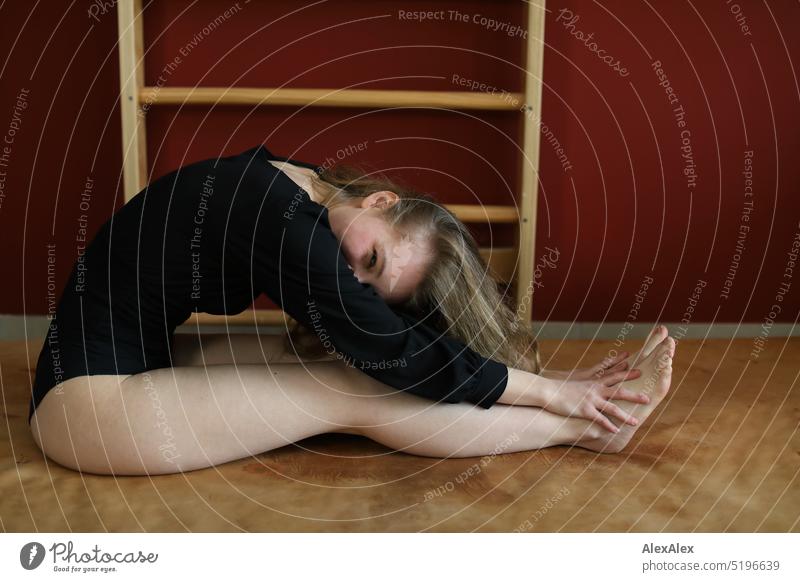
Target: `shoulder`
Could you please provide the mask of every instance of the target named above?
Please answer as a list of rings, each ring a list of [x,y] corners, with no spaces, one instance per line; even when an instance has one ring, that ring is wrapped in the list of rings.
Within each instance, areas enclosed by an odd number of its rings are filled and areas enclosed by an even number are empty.
[[[365,285],[360,284],[348,266],[345,258],[340,249],[340,243],[331,229],[326,208],[305,198],[293,209],[287,211],[283,218],[283,226],[280,238],[280,245],[283,265],[300,268],[306,276],[311,278],[318,284],[343,294],[362,292]]]
[[[313,252],[319,255],[335,255],[338,251],[338,241],[331,229],[326,208],[312,201],[299,191],[297,195],[281,199],[282,205],[276,208],[280,213],[280,223],[285,245],[290,251],[301,252]]]

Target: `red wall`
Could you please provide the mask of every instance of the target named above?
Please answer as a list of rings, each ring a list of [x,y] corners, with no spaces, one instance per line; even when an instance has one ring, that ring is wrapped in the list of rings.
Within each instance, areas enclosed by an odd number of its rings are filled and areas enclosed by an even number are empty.
[[[537,251],[538,278],[534,306],[535,319],[678,321],[693,303],[692,321],[764,321],[783,283],[788,283],[777,320],[795,322],[800,308],[800,284],[787,277],[787,254],[800,229],[799,168],[800,90],[790,61],[800,59],[800,43],[787,24],[800,19],[800,5],[792,1],[724,3],[573,1],[561,4],[550,0],[547,15]],[[157,0],[145,12],[147,84],[164,86],[213,85],[469,90],[453,81],[453,75],[511,92],[523,89],[523,38],[510,27],[524,25],[523,2],[436,2],[443,19],[418,22],[401,18],[397,11],[431,10],[427,2],[254,2]],[[82,213],[90,236],[121,202],[116,13],[110,2],[61,2],[31,4],[18,0],[0,7],[1,86],[0,133],[15,130],[6,168],[0,165],[2,256],[10,284],[0,287],[0,313],[45,313],[48,303],[48,243],[55,244],[53,287],[60,291],[77,253]],[[148,151],[153,178],[191,161],[264,143],[277,154],[319,164],[342,148],[366,141],[366,146],[346,160],[386,171],[449,202],[512,204],[517,190],[523,113],[394,109],[386,111],[316,108],[151,107],[148,114]],[[475,231],[483,243],[508,244],[514,232],[498,227]],[[678,102],[671,106],[652,62],[659,61]],[[752,151],[752,196],[745,197],[745,151]],[[475,20],[476,14],[504,25],[494,32]],[[87,178],[92,180],[90,207],[80,205]],[[706,283],[697,300],[689,300],[699,280]],[[673,109],[679,104],[685,113],[680,128]],[[17,102],[22,89],[28,89],[23,110]],[[595,49],[620,64],[606,65]],[[691,161],[682,158],[682,146],[691,147]],[[653,281],[641,296],[642,282]]]

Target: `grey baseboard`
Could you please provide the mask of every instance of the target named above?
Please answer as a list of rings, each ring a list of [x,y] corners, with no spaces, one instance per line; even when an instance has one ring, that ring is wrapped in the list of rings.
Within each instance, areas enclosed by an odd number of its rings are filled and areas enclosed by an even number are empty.
[[[624,339],[644,339],[653,327],[653,322],[632,324],[623,322],[562,322],[548,321],[546,322],[534,322],[534,328],[540,339],[594,339],[611,340],[619,338]],[[764,334],[764,329],[761,323],[695,323],[691,324],[660,322],[668,327],[670,335],[678,339],[721,338],[755,338]],[[769,328],[768,337],[800,337],[800,327],[793,323],[775,323]]]
[[[33,315],[29,316],[17,315],[0,315],[0,341],[34,340],[38,340],[44,337],[48,328],[49,322],[48,317],[41,315]]]
[[[596,322],[580,322],[536,321],[532,324],[540,339],[615,339],[620,337],[630,339],[640,339],[646,337],[654,323]],[[687,325],[679,323],[662,322],[669,328],[670,334],[679,339],[706,338],[754,338],[764,334],[764,329],[761,323],[694,323]],[[0,341],[39,340],[45,336],[49,321],[45,315],[24,316],[20,315],[0,315]],[[800,337],[800,327],[793,323],[775,323],[768,331],[769,337]],[[226,333],[225,325],[208,325],[201,328],[205,333]],[[256,333],[256,326],[238,326],[229,328],[237,333]],[[270,326],[259,328],[259,333],[276,334],[284,332],[282,327]],[[195,327],[181,326],[176,330],[180,333],[194,333]]]

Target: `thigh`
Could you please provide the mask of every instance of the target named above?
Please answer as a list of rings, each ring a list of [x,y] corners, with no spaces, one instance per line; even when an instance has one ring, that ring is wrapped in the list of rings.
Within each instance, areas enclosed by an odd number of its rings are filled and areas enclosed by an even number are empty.
[[[127,376],[85,376],[68,380],[48,394],[36,410],[31,425],[37,444],[49,458],[72,469],[101,474],[157,474],[181,472],[215,465],[257,454],[324,432],[337,432],[363,423],[361,412],[369,401],[357,397],[371,388],[371,378],[338,362],[325,362],[299,366],[290,364],[190,366],[158,369]]]
[[[120,384],[131,375],[87,375],[74,377],[57,384],[47,392],[34,411],[29,423],[33,439],[47,457],[70,468],[78,468],[70,461],[82,451],[91,451],[95,455],[103,445],[101,424],[114,424],[107,417],[108,412],[105,403],[108,399],[108,394],[114,390],[119,391]]]

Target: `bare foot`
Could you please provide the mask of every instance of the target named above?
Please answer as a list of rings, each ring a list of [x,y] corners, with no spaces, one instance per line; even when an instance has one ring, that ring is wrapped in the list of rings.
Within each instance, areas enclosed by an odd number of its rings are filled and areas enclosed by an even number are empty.
[[[642,371],[641,376],[637,379],[620,383],[618,387],[643,393],[649,396],[650,400],[648,404],[638,404],[621,400],[613,400],[617,406],[632,415],[639,421],[637,425],[633,426],[610,417],[612,422],[619,428],[619,432],[612,433],[604,429],[600,436],[576,443],[576,445],[596,452],[615,453],[622,451],[627,445],[633,435],[667,394],[670,386],[672,369],[672,358],[675,352],[675,339],[668,337],[654,347],[650,353],[636,367]]]
[[[625,360],[628,364],[628,369],[633,369],[639,366],[644,359],[651,354],[655,347],[661,343],[668,335],[668,329],[663,325],[656,325],[650,332],[646,339],[642,348],[639,352],[634,353]]]

